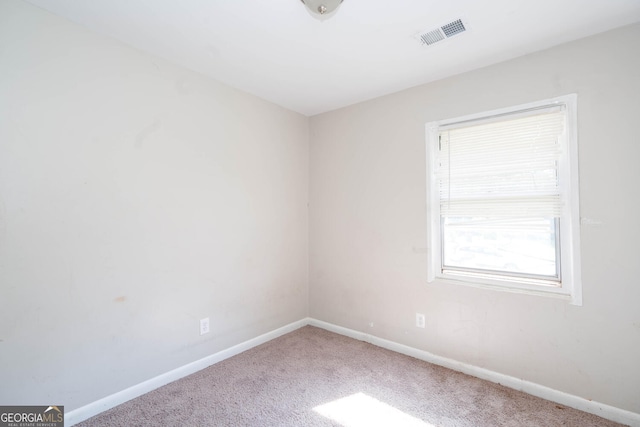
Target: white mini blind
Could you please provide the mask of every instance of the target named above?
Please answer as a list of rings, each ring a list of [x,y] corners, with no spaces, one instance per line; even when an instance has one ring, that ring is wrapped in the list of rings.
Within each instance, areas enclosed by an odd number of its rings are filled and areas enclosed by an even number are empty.
[[[440,216],[445,217],[532,218],[561,216],[563,202],[558,179],[558,163],[563,147],[562,140],[565,130],[566,115],[565,108],[556,106],[525,113],[521,112],[495,118],[447,125],[440,128],[436,177],[440,200]]]

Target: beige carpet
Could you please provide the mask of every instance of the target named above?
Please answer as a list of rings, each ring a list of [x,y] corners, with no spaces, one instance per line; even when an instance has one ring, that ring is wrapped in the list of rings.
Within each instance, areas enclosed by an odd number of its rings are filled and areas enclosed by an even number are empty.
[[[601,418],[520,392],[317,328],[307,326],[257,347],[121,405],[79,424],[83,426],[332,426],[355,427],[386,426],[396,427],[493,426],[550,426],[603,427],[620,425]]]

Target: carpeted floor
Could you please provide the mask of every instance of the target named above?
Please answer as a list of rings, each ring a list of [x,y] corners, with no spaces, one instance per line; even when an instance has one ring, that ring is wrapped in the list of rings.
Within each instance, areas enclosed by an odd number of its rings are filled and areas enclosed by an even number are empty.
[[[495,384],[314,327],[307,326],[130,401],[83,422],[79,426],[321,426],[368,427],[374,426],[411,427],[553,426],[598,427],[619,426],[620,424]]]

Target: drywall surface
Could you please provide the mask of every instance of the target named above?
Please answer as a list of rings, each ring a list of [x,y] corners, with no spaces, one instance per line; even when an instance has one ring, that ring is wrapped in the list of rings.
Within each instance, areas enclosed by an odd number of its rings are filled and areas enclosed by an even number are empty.
[[[311,118],[310,188],[310,316],[443,356],[640,414],[640,264],[638,260],[640,201],[637,190],[640,185],[640,134],[637,129],[640,112],[640,25],[633,25],[499,64]],[[577,92],[581,215],[584,219],[581,231],[583,306],[574,306],[557,299],[474,288],[440,282],[427,284],[425,123],[544,99]],[[415,328],[415,312],[426,314],[426,329]]]
[[[307,316],[308,312],[308,118],[299,115],[91,32],[21,1],[1,0],[0,13],[0,404],[63,404],[68,411]],[[209,317],[211,333],[199,336],[199,319]]]

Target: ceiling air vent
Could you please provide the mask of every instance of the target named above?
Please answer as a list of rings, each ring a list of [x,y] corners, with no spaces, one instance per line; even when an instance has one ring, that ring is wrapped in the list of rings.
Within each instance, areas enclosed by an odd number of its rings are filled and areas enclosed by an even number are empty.
[[[420,34],[420,38],[425,45],[431,45],[445,39],[443,38],[445,38],[440,29],[436,29],[425,33]]]
[[[418,36],[422,44],[429,46],[463,32],[467,30],[464,23],[461,18],[456,20],[432,30],[422,31]]]

